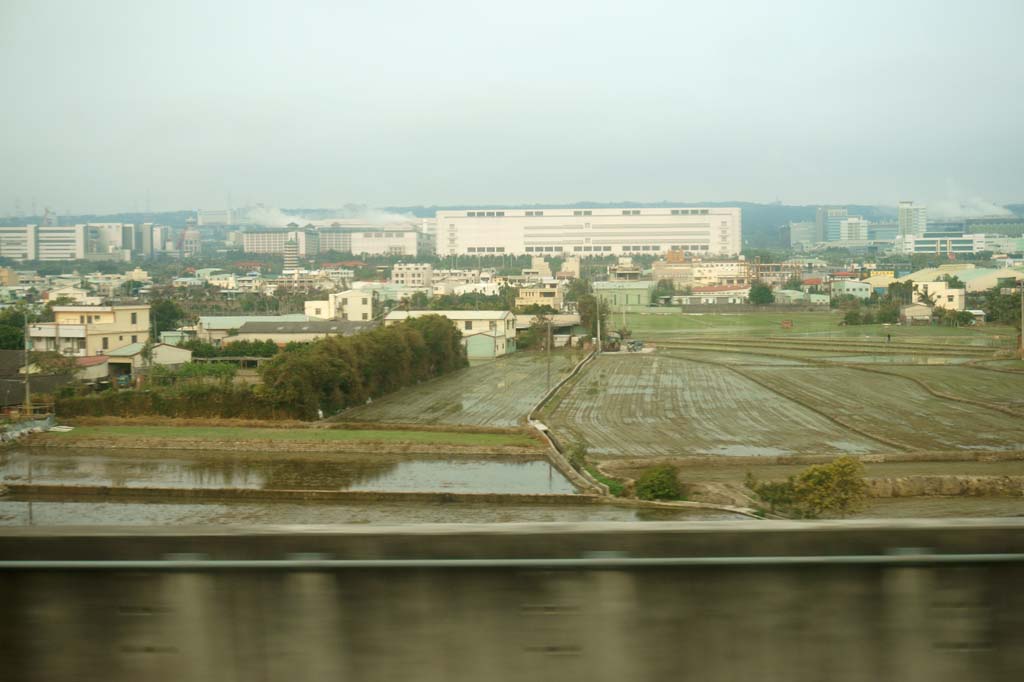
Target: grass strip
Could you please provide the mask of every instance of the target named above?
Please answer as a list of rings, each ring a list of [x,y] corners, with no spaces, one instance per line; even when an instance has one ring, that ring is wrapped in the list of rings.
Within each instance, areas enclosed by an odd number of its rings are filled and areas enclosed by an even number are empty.
[[[537,442],[528,436],[519,434],[470,433],[462,432],[360,429],[354,430],[298,428],[291,429],[243,427],[184,427],[162,426],[80,426],[69,432],[51,434],[63,438],[71,439],[133,438],[137,439],[154,438],[198,440],[265,441],[417,443],[463,445],[537,447]]]

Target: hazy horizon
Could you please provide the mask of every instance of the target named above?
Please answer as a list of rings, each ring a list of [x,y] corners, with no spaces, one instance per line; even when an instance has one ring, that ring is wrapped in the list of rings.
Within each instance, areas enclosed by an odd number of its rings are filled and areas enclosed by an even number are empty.
[[[351,3],[183,2],[158,6],[107,0],[86,3],[8,0],[0,6],[0,81],[9,97],[1,111],[0,216],[49,207],[62,215],[207,209],[250,205],[324,207],[610,202],[733,201],[894,206],[902,198],[934,206],[964,204],[972,208],[1024,201],[1022,61],[1015,46],[1024,4],[1002,0],[956,4],[863,2],[841,8],[806,2],[725,2],[709,8],[643,1],[628,3],[522,3],[510,8],[456,1],[437,7],[403,3]]]

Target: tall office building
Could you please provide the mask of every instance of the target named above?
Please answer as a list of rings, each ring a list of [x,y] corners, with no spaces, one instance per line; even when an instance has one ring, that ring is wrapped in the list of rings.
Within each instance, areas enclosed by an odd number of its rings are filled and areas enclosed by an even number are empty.
[[[859,216],[850,216],[840,222],[840,239],[846,241],[863,241],[869,239],[869,227],[870,223]]]
[[[289,239],[284,243],[283,250],[283,262],[284,270],[289,271],[299,270],[299,244],[293,239]]]
[[[925,206],[916,205],[911,201],[900,201],[898,209],[898,214],[899,236],[904,237],[919,236],[924,234],[927,230],[927,211]]]
[[[842,221],[848,218],[848,209],[839,207],[821,207],[817,208],[816,222],[818,241],[837,241],[841,239],[841,225]]]
[[[741,208],[624,208],[438,211],[436,215],[437,227],[437,250],[439,255],[483,254],[488,255],[514,254],[545,255],[652,255],[674,251],[683,251],[702,256],[738,254],[742,248],[741,231]]]
[[[789,241],[788,246],[810,245],[819,241],[817,224],[813,221],[801,221],[797,222],[791,222],[788,224],[789,230]]]

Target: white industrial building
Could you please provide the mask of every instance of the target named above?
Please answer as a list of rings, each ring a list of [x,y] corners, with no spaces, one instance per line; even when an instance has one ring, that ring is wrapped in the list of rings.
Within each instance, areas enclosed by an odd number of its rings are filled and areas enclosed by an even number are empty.
[[[84,259],[86,252],[86,226],[80,224],[71,226],[35,225],[0,227],[0,257],[18,260],[69,260]]]
[[[487,255],[513,254],[574,255],[638,255],[663,253],[674,250],[706,256],[735,255],[741,251],[741,208],[617,208],[563,209],[437,211],[437,252],[446,255],[482,254]]]
[[[433,253],[433,237],[415,226],[351,226],[316,228],[309,226],[304,228],[264,229],[252,229],[242,233],[243,250],[247,253],[280,254],[285,253],[285,244],[290,240],[296,243],[299,257],[308,257],[331,251],[342,253],[377,255],[423,256]]]

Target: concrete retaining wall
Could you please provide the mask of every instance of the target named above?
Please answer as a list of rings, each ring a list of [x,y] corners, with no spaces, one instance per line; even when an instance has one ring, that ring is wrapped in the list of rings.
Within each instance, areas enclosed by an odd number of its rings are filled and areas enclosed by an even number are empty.
[[[10,529],[0,532],[0,634],[3,680],[149,681],[178,680],[360,680],[529,681],[658,680],[913,681],[1017,680],[1024,674],[1024,520],[972,522],[880,522],[519,525],[173,530]],[[9,562],[63,560],[80,563],[15,568]],[[323,563],[319,560],[366,560],[366,564]],[[99,567],[102,559],[130,562]]]

